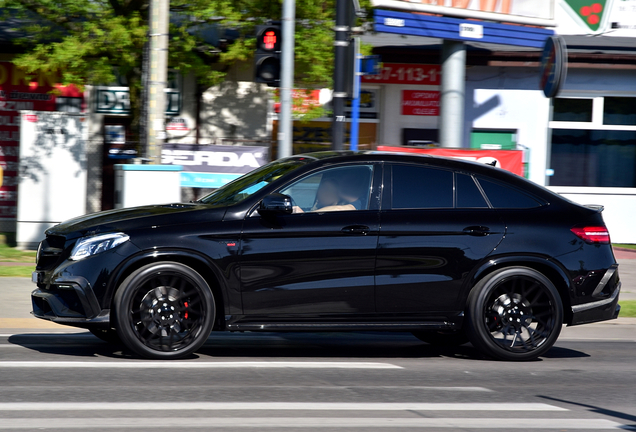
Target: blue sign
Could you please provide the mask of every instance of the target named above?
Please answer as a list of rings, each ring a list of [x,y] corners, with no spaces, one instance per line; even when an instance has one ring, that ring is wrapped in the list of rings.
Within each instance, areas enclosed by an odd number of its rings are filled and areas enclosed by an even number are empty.
[[[541,56],[540,77],[540,87],[543,91],[546,97],[551,98],[557,95],[562,85],[565,81],[567,72],[567,51],[565,43],[560,36],[552,36],[546,40],[544,48]]]
[[[539,48],[543,47],[547,38],[553,35],[553,31],[542,28],[503,24],[493,22],[462,19],[376,9],[374,18],[375,24],[375,31],[380,32],[463,41],[474,41],[497,44]]]
[[[241,176],[243,174],[221,173],[186,172],[181,172],[181,177],[180,182],[182,187],[207,188],[218,188],[228,183]]]

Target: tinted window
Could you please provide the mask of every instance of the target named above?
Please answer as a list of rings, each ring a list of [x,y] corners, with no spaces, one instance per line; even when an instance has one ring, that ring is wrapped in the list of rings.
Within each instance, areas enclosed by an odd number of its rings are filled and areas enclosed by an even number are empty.
[[[592,122],[592,112],[593,100],[590,99],[553,98],[553,121],[587,122]]]
[[[498,208],[530,208],[537,207],[541,205],[539,201],[524,192],[512,187],[480,178],[479,177],[479,182],[485,193],[493,207]]]
[[[630,97],[604,97],[603,119],[603,123],[609,125],[636,125],[636,98]]]
[[[419,208],[453,208],[453,172],[425,167],[405,165],[394,165],[392,169],[392,208],[396,209]]]
[[[456,173],[456,185],[457,207],[462,208],[488,208],[488,205],[472,177],[468,175]]]
[[[300,211],[294,213],[351,210],[364,210],[368,209],[373,167],[369,165],[362,166],[350,166],[326,169],[305,177],[280,191],[281,193],[291,196],[294,206],[300,207]]]

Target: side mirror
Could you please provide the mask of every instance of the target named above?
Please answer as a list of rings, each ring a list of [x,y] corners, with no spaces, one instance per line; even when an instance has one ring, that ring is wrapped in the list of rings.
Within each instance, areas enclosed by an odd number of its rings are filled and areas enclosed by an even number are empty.
[[[274,193],[264,197],[259,206],[258,209],[259,214],[263,215],[282,214],[293,214],[293,209],[292,200],[290,196],[278,193]]]

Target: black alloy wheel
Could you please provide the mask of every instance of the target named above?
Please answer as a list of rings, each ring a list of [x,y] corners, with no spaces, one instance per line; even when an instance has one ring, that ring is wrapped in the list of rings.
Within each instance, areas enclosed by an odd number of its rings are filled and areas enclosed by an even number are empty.
[[[127,277],[116,292],[114,301],[115,317],[117,332],[125,346],[143,357],[158,359],[175,359],[189,355],[203,345],[211,332],[215,316],[215,304],[211,289],[203,277],[190,267],[176,262],[161,262],[142,267]]]
[[[497,359],[517,361],[532,360],[546,353],[555,343],[560,333],[563,320],[563,308],[560,296],[553,283],[543,274],[533,269],[525,267],[510,267],[496,271],[482,279],[471,291],[468,300],[466,332],[472,344],[487,354]]]

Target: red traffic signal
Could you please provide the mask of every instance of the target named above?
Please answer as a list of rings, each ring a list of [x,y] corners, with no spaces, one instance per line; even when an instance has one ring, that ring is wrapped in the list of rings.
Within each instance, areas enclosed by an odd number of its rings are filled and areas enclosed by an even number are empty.
[[[257,26],[256,31],[255,72],[255,82],[265,83],[269,86],[274,87],[278,87],[280,83],[281,49],[282,42],[280,25],[274,24]]]
[[[257,36],[257,50],[261,51],[270,52],[279,52],[281,43],[281,30],[280,26],[259,26]]]

